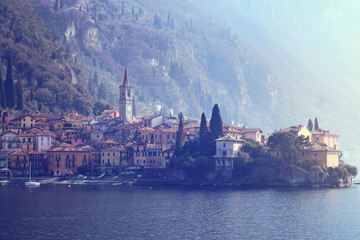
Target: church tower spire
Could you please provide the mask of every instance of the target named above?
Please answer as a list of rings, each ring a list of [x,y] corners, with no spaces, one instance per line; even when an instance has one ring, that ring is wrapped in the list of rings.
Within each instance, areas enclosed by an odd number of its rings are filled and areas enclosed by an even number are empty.
[[[125,67],[125,70],[123,84],[124,86],[128,86],[129,84],[128,78],[127,67]]]
[[[123,82],[119,87],[120,92],[119,105],[119,110],[120,118],[127,121],[131,123],[132,121],[133,111],[132,107],[133,95],[133,87],[129,84],[127,68],[126,66],[124,75]]]

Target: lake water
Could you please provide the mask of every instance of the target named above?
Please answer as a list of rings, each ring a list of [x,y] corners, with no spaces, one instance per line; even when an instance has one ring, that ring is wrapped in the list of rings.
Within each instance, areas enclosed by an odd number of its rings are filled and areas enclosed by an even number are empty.
[[[99,186],[67,186],[41,186],[37,188],[30,188],[11,186],[0,186],[0,239],[360,239],[360,185],[344,189],[307,189],[289,188],[249,189],[210,187],[151,187]]]

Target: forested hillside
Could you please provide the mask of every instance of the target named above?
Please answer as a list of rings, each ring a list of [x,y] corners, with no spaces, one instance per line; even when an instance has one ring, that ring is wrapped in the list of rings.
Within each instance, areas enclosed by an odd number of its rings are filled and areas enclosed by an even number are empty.
[[[266,111],[279,101],[276,95],[277,87],[275,80],[267,76],[265,64],[258,59],[241,39],[231,33],[231,29],[218,23],[187,1],[175,1],[170,4],[165,1],[136,1],[132,0],[116,1],[111,0],[101,1],[61,0],[55,1],[27,0],[34,8],[61,43],[72,61],[82,68],[80,75],[84,80],[84,86],[94,98],[106,101],[114,107],[118,107],[118,85],[122,79],[124,68],[128,66],[130,82],[134,85],[137,114],[149,114],[155,111],[155,105],[162,105],[162,111],[166,112],[172,109],[176,112],[182,111],[185,115],[198,118],[202,111],[209,112],[214,103],[219,103],[224,122],[250,122],[254,125],[261,124],[260,116]]]
[[[10,57],[12,60],[12,76],[15,84],[21,84],[23,93],[24,109],[37,110],[47,112],[60,113],[74,109],[89,115],[92,110],[93,100],[87,96],[87,91],[83,88],[79,74],[81,70],[66,51],[56,35],[52,34],[44,24],[42,20],[32,8],[21,0],[1,0],[0,5],[0,67],[2,79],[6,78],[7,67]],[[16,95],[21,94],[18,90]]]

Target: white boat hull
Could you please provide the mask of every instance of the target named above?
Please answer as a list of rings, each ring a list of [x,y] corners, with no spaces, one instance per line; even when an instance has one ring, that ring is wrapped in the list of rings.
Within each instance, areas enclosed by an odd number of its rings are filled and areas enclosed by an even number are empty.
[[[28,181],[30,182],[25,182],[25,186],[40,186],[40,183],[38,182],[32,181]]]

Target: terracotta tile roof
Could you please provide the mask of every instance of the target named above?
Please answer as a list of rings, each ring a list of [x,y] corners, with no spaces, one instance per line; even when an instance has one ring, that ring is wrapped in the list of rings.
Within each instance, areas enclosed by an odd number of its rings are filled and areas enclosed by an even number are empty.
[[[102,150],[104,151],[125,151],[126,150],[124,146],[116,146],[116,147],[105,149]]]
[[[333,134],[328,131],[323,130],[319,131],[317,130],[313,130],[309,132],[313,135],[327,135],[334,136],[338,136],[340,135]]]
[[[241,129],[241,131],[246,133],[251,132],[256,132],[260,131],[262,134],[262,130],[259,128],[248,128],[244,129]]]
[[[33,150],[27,153],[31,154],[36,155],[34,154],[39,155],[44,155],[44,153],[38,152]]]
[[[14,152],[13,152],[9,155],[16,156],[25,156],[29,154],[25,152],[16,151]]]
[[[148,127],[144,127],[138,130],[141,132],[148,131],[148,132],[152,133],[156,130],[153,128]]]
[[[325,145],[327,144],[313,142],[311,146],[304,150],[309,151],[327,151],[340,152],[340,151],[330,147],[331,146]]]
[[[159,130],[166,133],[175,133],[178,131],[172,128],[162,128],[160,129]]]

